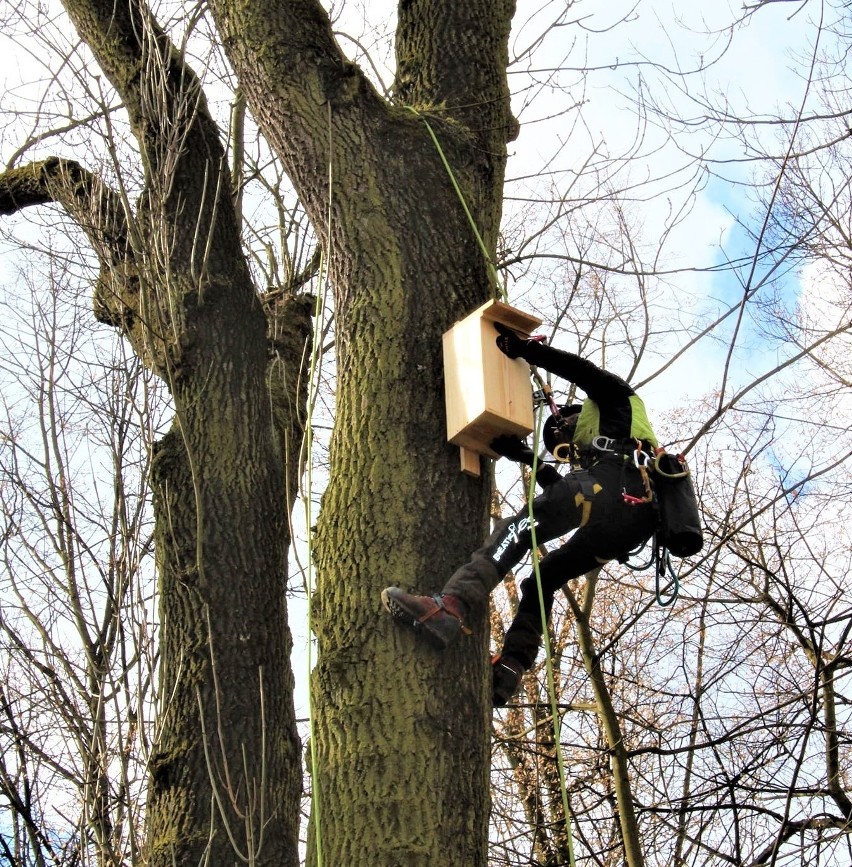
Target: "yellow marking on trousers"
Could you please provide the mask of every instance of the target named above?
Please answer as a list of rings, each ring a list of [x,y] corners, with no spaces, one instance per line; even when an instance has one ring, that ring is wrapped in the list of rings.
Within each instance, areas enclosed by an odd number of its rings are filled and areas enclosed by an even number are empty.
[[[592,500],[587,498],[582,492],[578,492],[575,496],[575,503],[576,507],[582,509],[582,515],[579,527],[585,526],[588,522],[591,514]],[[592,492],[596,495],[602,490],[602,486],[595,482],[592,486]]]

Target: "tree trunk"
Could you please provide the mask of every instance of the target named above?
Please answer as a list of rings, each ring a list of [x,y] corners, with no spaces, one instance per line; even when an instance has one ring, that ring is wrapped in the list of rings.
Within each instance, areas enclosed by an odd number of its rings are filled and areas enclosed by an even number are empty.
[[[474,623],[475,635],[442,655],[398,628],[381,609],[379,593],[389,583],[433,593],[481,541],[486,525],[491,473],[477,480],[460,474],[458,451],[446,444],[441,333],[493,294],[488,266],[426,125],[407,105],[426,112],[490,252],[496,247],[507,142],[514,134],[505,75],[512,3],[480,0],[462,5],[430,0],[399,4],[396,105],[388,105],[338,50],[325,12],[315,0],[287,3],[214,0],[210,5],[249,105],[276,149],[328,248],[335,299],[338,360],[337,415],[331,449],[331,474],[316,534],[317,592],[312,606],[320,656],[314,673],[315,734],[313,863],[367,865],[486,864],[490,710],[485,684],[488,666],[486,612]]]
[[[176,413],[172,428],[156,446],[152,467],[160,609],[159,717],[152,755],[148,811],[148,844],[150,865],[246,863],[277,866],[297,864],[301,759],[292,695],[291,646],[285,601],[289,513],[297,487],[297,469],[305,407],[304,348],[310,333],[310,318],[298,300],[275,309],[275,352],[270,352],[267,321],[244,258],[225,155],[196,78],[142,3],[66,0],[68,13],[124,102],[144,167],[145,188],[136,209],[76,164],[54,159],[0,175],[0,214],[49,201],[60,202],[87,233],[102,263],[95,308],[99,318],[121,328],[139,354],[168,382]]]
[[[443,655],[400,630],[381,609],[379,593],[389,583],[435,593],[483,532],[488,506],[488,474],[478,481],[460,475],[458,451],[445,445],[442,380],[441,334],[457,316],[487,298],[487,283],[479,256],[444,242],[438,212],[459,214],[449,183],[420,124],[411,121],[405,149],[413,163],[432,167],[421,174],[415,199],[432,204],[441,190],[444,208],[412,207],[410,202],[383,203],[383,224],[372,244],[390,236],[396,249],[382,256],[381,271],[367,281],[352,275],[359,298],[341,328],[349,346],[338,384],[338,415],[332,447],[332,477],[320,517],[317,538],[318,583],[314,614],[320,652],[313,685],[316,698],[319,766],[313,772],[323,820],[319,828],[330,863],[424,865],[440,857],[448,863],[481,864],[487,832],[489,708],[484,691],[487,627],[483,616],[474,624],[476,635]],[[447,302],[447,289],[461,286],[468,299],[461,309]],[[469,230],[458,216],[450,221],[457,237],[469,237]],[[377,185],[398,190],[402,178],[388,178]]]
[[[230,317],[222,309],[194,319],[200,340],[210,348],[207,377],[187,377],[174,396],[178,412],[173,428],[157,445],[152,471],[161,593],[162,654],[159,728],[152,764],[148,834],[153,864],[200,863],[207,851],[212,863],[297,864],[298,794],[301,783],[300,760],[292,700],[291,645],[285,606],[286,554],[289,541],[283,449],[272,424],[265,374],[266,361],[262,330],[226,328],[226,323],[244,323],[247,317]]]

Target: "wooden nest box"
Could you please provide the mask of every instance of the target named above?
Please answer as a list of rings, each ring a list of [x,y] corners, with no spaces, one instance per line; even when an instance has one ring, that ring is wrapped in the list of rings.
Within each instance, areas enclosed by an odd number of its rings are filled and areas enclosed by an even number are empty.
[[[504,434],[526,437],[534,428],[532,390],[529,364],[522,359],[510,359],[496,347],[497,332],[493,323],[502,323],[520,335],[529,336],[542,320],[502,302],[490,301],[457,323],[443,335],[443,348],[448,441],[461,447],[461,470],[474,476],[480,473],[479,456],[500,457],[488,447],[495,437]]]

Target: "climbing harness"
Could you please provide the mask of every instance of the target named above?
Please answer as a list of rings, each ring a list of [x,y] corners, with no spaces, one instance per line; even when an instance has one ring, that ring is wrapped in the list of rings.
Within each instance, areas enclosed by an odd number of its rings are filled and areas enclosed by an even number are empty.
[[[620,439],[599,435],[593,438],[589,449],[580,455],[572,442],[560,443],[549,449],[558,463],[573,463],[578,460],[584,466],[595,464],[599,456],[622,454],[631,461],[642,479],[643,496],[635,496],[622,489],[622,500],[630,506],[650,505],[662,512],[659,498],[651,479],[651,473],[655,473],[663,480],[674,481],[688,479],[689,473],[682,455],[675,458],[677,469],[671,462],[672,457],[662,449],[656,449],[654,455],[650,454],[641,439]],[[643,571],[653,566],[655,571],[655,596],[660,607],[669,607],[679,596],[680,583],[671,561],[671,552],[665,541],[666,535],[658,529],[652,538],[652,556],[648,562],[640,566],[630,564],[629,557],[638,554],[645,545],[627,555],[622,562],[634,571]],[[538,387],[533,393],[534,408],[539,410],[547,405],[551,414],[544,426],[559,430],[568,427],[553,396],[552,390],[534,366],[530,374]],[[667,573],[671,580],[664,590],[662,585]],[[591,500],[577,505],[591,506]],[[586,513],[580,527],[589,519]]]
[[[622,500],[630,506],[651,505],[659,511],[658,527],[651,540],[652,555],[649,561],[640,566],[631,565],[629,558],[641,552],[645,545],[630,553],[620,561],[633,571],[643,571],[653,566],[655,571],[655,598],[660,607],[669,607],[679,596],[680,583],[671,561],[671,551],[666,541],[667,537],[663,523],[663,511],[657,491],[651,481],[651,473],[658,475],[662,480],[673,481],[688,480],[689,471],[682,456],[673,457],[662,449],[656,449],[654,455],[650,454],[641,439],[619,439],[597,434],[592,440],[590,447],[580,455],[572,442],[560,443],[549,449],[558,463],[573,463],[579,461],[584,466],[593,465],[597,460],[596,455],[602,456],[622,454],[633,463],[642,480],[643,496],[635,496],[622,489]],[[538,387],[533,392],[533,405],[537,411],[546,406],[551,413],[544,427],[563,431],[568,426],[553,396],[552,390],[535,367],[531,367],[531,376]],[[577,503],[581,507],[591,507],[591,500]],[[663,588],[663,583],[667,574],[672,580]],[[586,512],[580,526],[584,525],[589,518]],[[533,472],[532,485],[536,476]]]

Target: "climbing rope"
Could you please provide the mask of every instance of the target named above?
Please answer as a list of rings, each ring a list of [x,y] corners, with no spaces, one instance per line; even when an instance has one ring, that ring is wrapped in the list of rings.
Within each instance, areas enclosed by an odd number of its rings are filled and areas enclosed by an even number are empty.
[[[543,405],[536,413],[533,440],[533,463],[527,495],[533,571],[535,575],[539,602],[546,667],[546,672],[553,730],[554,750],[556,756],[565,824],[570,867],[575,867],[571,813],[568,797],[564,759],[560,743],[560,726],[547,613],[544,598],[540,569],[540,560],[536,535],[536,525],[534,513],[534,505],[543,413]],[[556,406],[553,402],[551,410]]]
[[[645,571],[653,566],[655,574],[655,597],[659,607],[670,607],[678,597],[680,589],[679,575],[675,572],[668,549],[658,541],[656,532],[651,540],[651,554],[648,561],[639,565],[635,565],[629,562],[629,557],[636,556],[645,548],[645,544],[630,552],[624,563],[631,571],[638,572]],[[663,588],[662,583],[667,574],[671,580]]]
[[[411,106],[405,106],[406,109],[422,120],[429,134],[456,193],[484,258],[492,288],[494,298],[502,298],[505,302],[507,295],[505,287],[501,287],[497,270],[481,235],[458,182],[435,133],[427,119]]]
[[[670,554],[664,546],[657,546],[655,537],[654,544],[656,551],[655,586],[655,594],[657,603],[662,607],[667,607],[673,604],[678,597],[680,588],[679,577],[672,567]],[[667,571],[672,579],[673,588],[669,593],[668,598],[664,599],[661,587],[661,582]],[[668,592],[669,584],[664,592]]]
[[[541,579],[533,513],[542,413],[538,411],[533,444],[534,460],[530,478],[530,488],[528,498],[532,546],[533,567],[536,578],[542,620],[548,684],[554,740],[554,751],[556,755],[567,838],[570,867],[575,867],[571,813],[568,798],[564,760],[560,744],[559,720],[551,651]],[[428,120],[410,106],[405,107],[422,120],[433,142],[463,209],[486,263],[494,297],[507,301],[506,286],[501,286],[496,268],[477,226],[453,171]],[[537,371],[533,368],[543,399],[555,416],[559,418],[559,412],[549,387]]]
[[[305,473],[303,491],[307,540],[306,591],[308,602],[307,622],[308,632],[307,662],[308,676],[308,704],[312,791],[312,805],[316,859],[316,867],[323,867],[322,814],[322,802],[317,772],[318,764],[313,693],[310,682],[313,660],[312,656],[313,642],[312,598],[313,594],[313,531],[312,505],[313,489],[313,435],[312,422],[319,389],[322,351],[321,342],[322,324],[325,313],[328,287],[328,262],[331,250],[331,227],[333,192],[331,107],[329,103],[328,116],[328,126],[329,136],[327,237],[320,256],[318,284],[314,312],[314,324],[308,374],[308,390],[306,419],[303,440]]]

